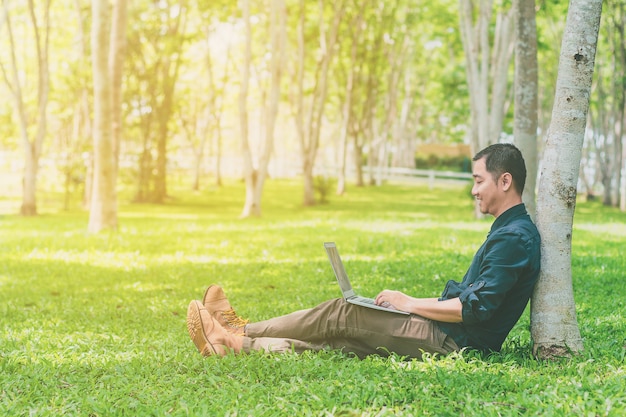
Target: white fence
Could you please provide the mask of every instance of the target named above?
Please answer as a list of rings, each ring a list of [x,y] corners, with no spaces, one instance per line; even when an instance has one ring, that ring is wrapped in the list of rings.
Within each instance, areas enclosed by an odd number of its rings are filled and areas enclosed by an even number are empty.
[[[364,178],[367,182],[372,177],[377,184],[387,181],[406,182],[427,183],[432,189],[436,182],[444,182],[464,185],[473,180],[472,173],[450,171],[428,170],[405,168],[383,167],[375,167],[363,166],[363,172]],[[316,175],[321,175],[333,177],[337,175],[338,170],[334,167],[323,167],[316,170]],[[349,168],[345,175],[352,180],[356,177],[356,171]]]

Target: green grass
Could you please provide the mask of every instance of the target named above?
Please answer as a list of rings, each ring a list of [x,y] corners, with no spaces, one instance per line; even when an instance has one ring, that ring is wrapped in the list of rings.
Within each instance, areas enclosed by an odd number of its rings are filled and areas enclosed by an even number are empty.
[[[198,354],[186,333],[185,316],[188,301],[201,298],[209,283],[222,284],[239,314],[256,321],[311,306],[339,294],[321,242],[335,240],[358,291],[370,296],[387,287],[426,297],[438,296],[447,280],[461,278],[479,244],[483,241],[493,219],[472,220],[472,203],[464,189],[451,187],[432,190],[419,186],[387,185],[379,188],[351,189],[345,197],[330,196],[330,204],[301,208],[301,185],[295,182],[271,180],[266,186],[262,219],[237,219],[243,204],[243,185],[238,183],[196,194],[180,192],[165,206],[121,204],[119,233],[86,234],[87,214],[81,211],[61,212],[55,196],[43,196],[42,215],[33,219],[4,214],[0,220],[0,415],[67,415],[100,416],[124,415],[291,416],[309,415],[366,416],[494,416],[503,415],[620,416],[626,414],[624,272],[626,264],[621,253],[626,242],[626,214],[594,203],[579,203],[575,220],[573,266],[578,318],[586,349],[581,356],[552,362],[537,362],[531,355],[528,311],[513,330],[500,354],[483,357],[471,353],[426,359],[422,362],[376,357],[360,360],[335,352],[274,356],[259,354],[205,359]]]

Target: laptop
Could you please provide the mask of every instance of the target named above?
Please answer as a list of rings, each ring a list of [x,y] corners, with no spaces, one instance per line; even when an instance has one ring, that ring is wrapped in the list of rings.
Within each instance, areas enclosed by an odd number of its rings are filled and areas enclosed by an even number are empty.
[[[375,309],[390,312],[407,315],[410,313],[396,309],[393,307],[387,307],[383,305],[376,305],[374,299],[356,295],[351,285],[340,257],[336,246],[334,242],[325,242],[324,245],[330,262],[344,297],[346,301],[353,304]]]

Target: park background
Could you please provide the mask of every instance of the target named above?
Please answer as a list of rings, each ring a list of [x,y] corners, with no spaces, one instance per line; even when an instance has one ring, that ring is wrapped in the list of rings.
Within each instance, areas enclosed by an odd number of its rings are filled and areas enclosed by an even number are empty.
[[[114,2],[116,9],[94,7],[89,1],[49,0],[41,2],[3,1],[0,58],[2,72],[0,114],[0,168],[4,196],[22,196],[18,210],[26,214],[37,212],[37,193],[47,189],[82,194],[86,209],[91,205],[95,159],[94,137],[109,138],[97,143],[110,144],[114,167],[108,194],[120,187],[129,189],[134,202],[167,202],[169,177],[180,174],[192,176],[192,189],[221,185],[222,177],[259,178],[253,209],[242,206],[242,214],[259,214],[264,177],[297,177],[303,180],[303,205],[315,204],[314,177],[336,177],[336,192],[341,193],[349,186],[377,183],[377,168],[419,168],[468,169],[466,158],[489,143],[513,140],[515,101],[515,49],[526,43],[529,57],[536,56],[536,68],[528,58],[516,65],[536,74],[523,84],[537,96],[526,105],[537,127],[528,141],[518,131],[518,146],[534,141],[526,157],[533,173],[538,172],[553,110],[561,41],[568,11],[568,1],[519,1],[480,1],[392,2],[202,1]],[[622,180],[626,62],[623,0],[604,2],[581,162],[579,192],[626,210]],[[527,33],[519,43],[516,31],[522,25]],[[466,147],[455,155],[440,149]],[[522,17],[517,5],[526,7]]]
[[[527,312],[499,354],[483,357],[470,353],[412,363],[394,356],[360,361],[337,352],[304,356],[201,358],[194,350],[183,328],[185,305],[212,283],[223,284],[241,314],[256,320],[302,308],[338,295],[320,245],[323,240],[336,240],[363,293],[373,294],[385,286],[436,297],[446,279],[460,279],[492,220],[475,218],[467,181],[468,160],[481,142],[514,141],[514,6],[522,3],[535,12],[538,62],[536,158],[539,162],[550,124],[567,2],[332,2],[118,2],[49,1],[4,1],[2,5],[0,61],[4,83],[0,84],[0,145],[2,254],[0,288],[3,297],[0,348],[0,413],[8,415],[618,415],[624,414],[624,263],[619,253],[625,239],[623,206],[624,20],[623,1],[604,2],[586,132],[583,140],[571,266],[580,332],[586,348],[578,355],[545,361],[533,357]],[[114,209],[114,222],[94,225],[94,161],[109,131],[114,193],[98,203]],[[127,6],[125,31],[117,32],[120,6]],[[101,109],[107,95],[115,97],[108,112]],[[480,54],[467,47],[472,39],[480,44]],[[263,199],[251,199],[249,190],[256,187]],[[476,106],[475,96],[488,98],[486,106]],[[106,80],[119,89],[102,93]],[[107,37],[123,32],[124,43]]]

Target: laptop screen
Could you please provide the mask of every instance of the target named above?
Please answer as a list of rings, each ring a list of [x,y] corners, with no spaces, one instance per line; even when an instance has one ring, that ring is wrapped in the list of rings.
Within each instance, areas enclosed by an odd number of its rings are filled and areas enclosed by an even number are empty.
[[[355,295],[350,283],[339,255],[338,251],[334,242],[325,242],[324,245],[330,262],[336,277],[343,293],[344,297],[348,298]]]

